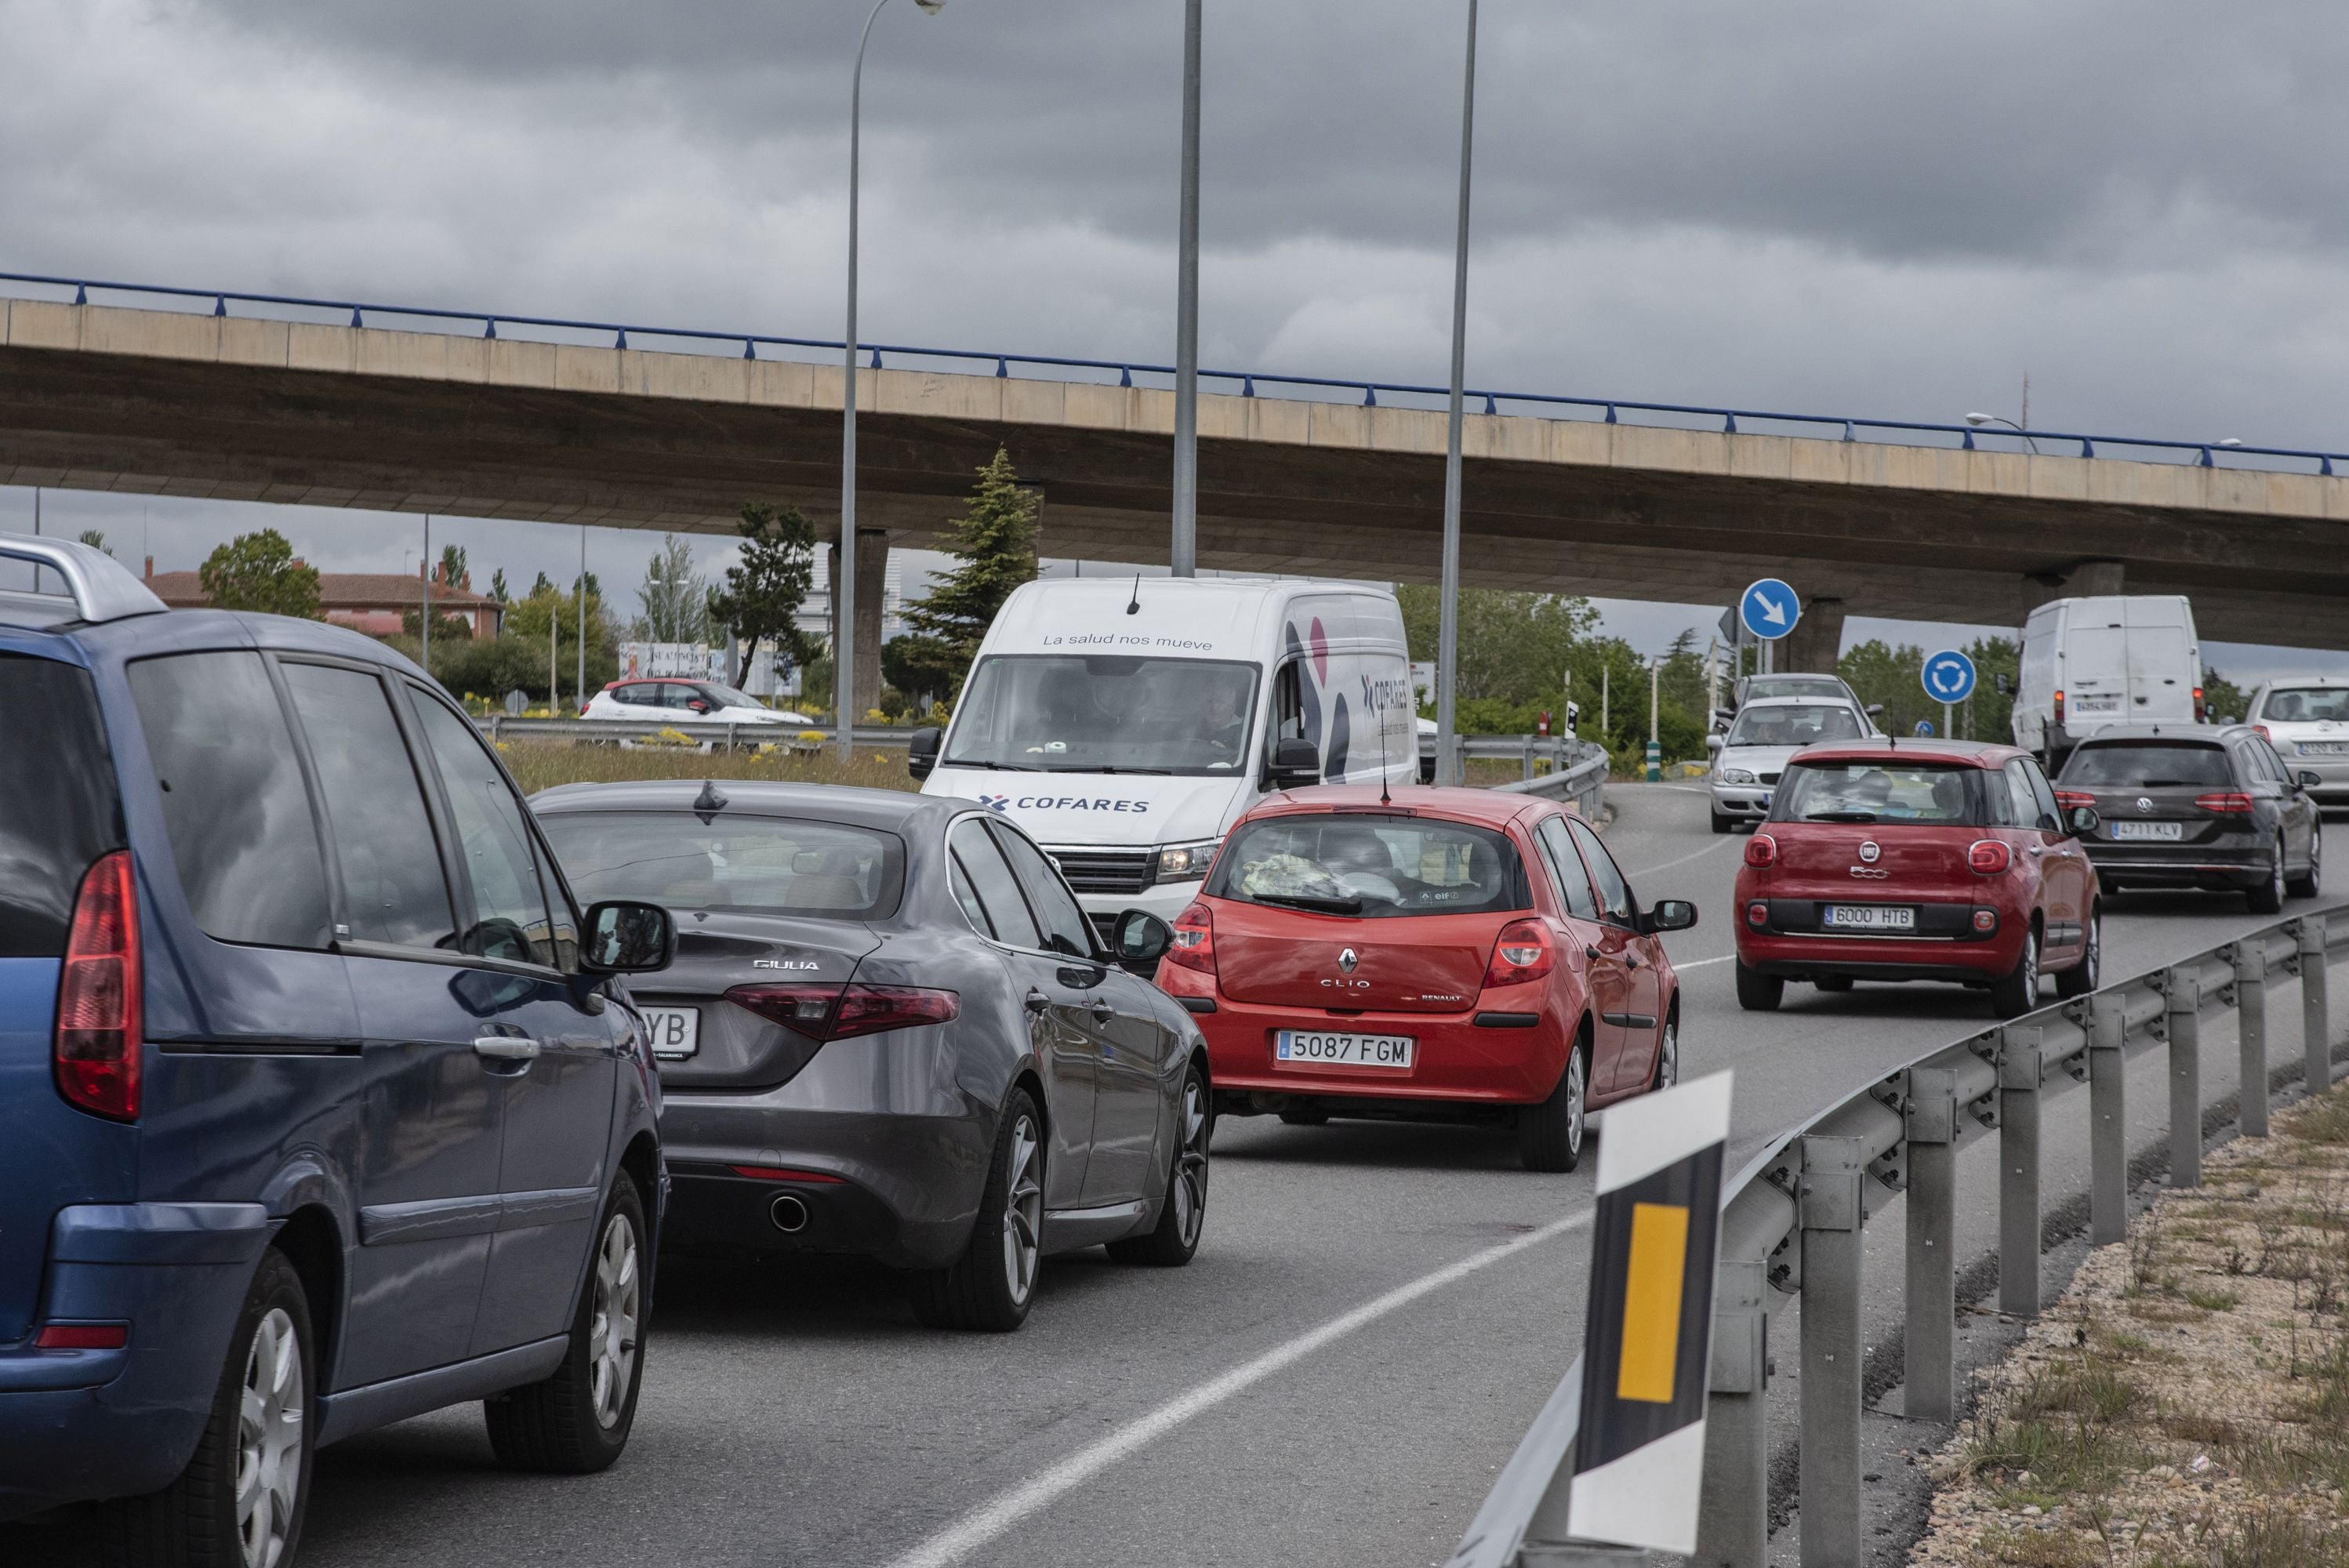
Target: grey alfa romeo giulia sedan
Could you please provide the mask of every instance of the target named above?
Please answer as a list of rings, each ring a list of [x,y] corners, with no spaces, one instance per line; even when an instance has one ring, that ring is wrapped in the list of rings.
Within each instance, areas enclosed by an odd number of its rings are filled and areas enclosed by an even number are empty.
[[[1206,1044],[1186,1012],[1145,979],[1172,937],[1164,923],[1138,910],[1120,923],[1109,954],[1051,861],[1010,822],[971,801],[856,789],[729,781],[562,786],[532,803],[583,899],[639,898],[673,910],[679,933],[676,964],[633,992],[654,1038],[666,1101],[661,1130],[675,1186],[665,1245],[689,1253],[860,1253],[907,1271],[918,1315],[932,1325],[1009,1331],[1025,1319],[1042,1257],[1104,1243],[1120,1261],[1178,1266],[1194,1254],[1204,1221],[1212,1105]]]

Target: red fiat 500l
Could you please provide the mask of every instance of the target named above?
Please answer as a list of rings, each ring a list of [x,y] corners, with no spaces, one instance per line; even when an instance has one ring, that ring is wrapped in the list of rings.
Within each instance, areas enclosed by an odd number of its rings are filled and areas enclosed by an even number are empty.
[[[2013,1017],[2038,1006],[2042,974],[2054,973],[2059,995],[2081,995],[2097,986],[2100,964],[2099,881],[2078,840],[2098,824],[2093,809],[2064,812],[2035,759],[2012,746],[1905,740],[1816,747],[1795,755],[1776,790],[1769,816],[1748,841],[1737,883],[1736,977],[1739,1003],[1750,1011],[1777,1008],[1787,980],[1812,981],[1823,990],[1848,990],[1856,980],[1946,980],[1989,990],[1998,1016]]]
[[[1556,802],[1470,789],[1412,789],[1387,803],[1372,787],[1329,787],[1273,795],[1234,826],[1196,900],[1178,919],[1157,983],[1195,1015],[1207,1041],[1219,1109],[1227,1115],[1276,1112],[1291,1124],[1317,1124],[1335,1116],[1513,1122],[1528,1169],[1569,1171],[1579,1161],[1588,1109],[1677,1080],[1678,984],[1656,934],[1694,924],[1693,905],[1669,900],[1643,912],[1596,834]]]

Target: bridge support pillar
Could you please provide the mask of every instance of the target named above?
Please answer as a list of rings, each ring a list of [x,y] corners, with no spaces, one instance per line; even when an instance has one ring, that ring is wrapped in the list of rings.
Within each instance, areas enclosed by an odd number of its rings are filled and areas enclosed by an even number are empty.
[[[2126,1113],[2125,1047],[2127,1023],[2125,1000],[2108,993],[2091,997],[2088,1057],[2091,1127],[2091,1213],[2093,1243],[2100,1246],[2125,1240],[2128,1218],[2128,1161]]]
[[[1776,672],[1837,673],[1846,617],[1846,602],[1839,598],[1819,597],[1808,600],[1794,630],[1776,645],[1772,667]]]
[[[2035,1317],[2041,1309],[2042,1169],[2041,1124],[2044,1054],[2042,1029],[2033,1025],[2002,1029],[1999,1051],[2000,1190],[2000,1311],[2021,1317]]]
[[[854,652],[855,698],[854,712],[858,723],[878,703],[882,680],[880,664],[889,539],[886,530],[858,527],[857,535],[854,621],[856,646]],[[828,584],[835,587],[839,582],[840,551],[835,543],[827,552]],[[836,596],[831,618],[831,634],[836,641],[838,619]]]
[[[2166,1021],[2168,1038],[2170,1152],[2169,1187],[2189,1188],[2200,1185],[2201,1108],[2199,1051],[2199,972],[2175,967],[2166,973]]]
[[[2126,593],[2124,563],[2118,561],[2098,560],[2080,562],[2065,577],[2063,591],[2066,596],[2115,596]]]

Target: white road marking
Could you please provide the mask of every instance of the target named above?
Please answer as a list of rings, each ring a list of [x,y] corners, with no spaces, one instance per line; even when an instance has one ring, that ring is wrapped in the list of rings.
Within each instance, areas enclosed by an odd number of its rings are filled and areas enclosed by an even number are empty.
[[[945,1568],[984,1546],[1154,1440],[1316,1352],[1430,1294],[1534,1246],[1591,1223],[1591,1211],[1586,1210],[1473,1254],[1411,1282],[1287,1342],[1162,1405],[1000,1495],[894,1561],[890,1568]]]
[[[1732,961],[1737,954],[1732,954],[1699,960],[1686,961],[1673,960],[1672,966],[1676,972],[1683,972],[1690,969]]]
[[[1649,876],[1690,861],[1735,842],[1734,838],[1718,838],[1702,848],[1657,865],[1646,867],[1628,873],[1630,877],[1637,878]]]

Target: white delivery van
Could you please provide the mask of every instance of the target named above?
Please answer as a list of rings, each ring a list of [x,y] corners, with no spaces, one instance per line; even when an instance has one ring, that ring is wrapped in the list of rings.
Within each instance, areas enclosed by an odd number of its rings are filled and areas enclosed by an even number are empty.
[[[1390,591],[1334,582],[1092,577],[1031,582],[1013,592],[983,640],[948,729],[916,733],[909,762],[926,794],[962,796],[1013,818],[1057,859],[1097,926],[1136,906],[1172,921],[1191,901],[1228,826],[1269,790],[1303,784],[1387,780],[1399,791],[1419,779],[1416,707],[1400,608]]]
[[[2179,594],[2057,598],[2032,612],[2024,628],[2012,725],[2015,744],[2037,752],[2052,765],[2067,755],[2076,742],[2109,724],[2168,722],[2191,726],[2204,721],[2202,662],[2189,602]]]

